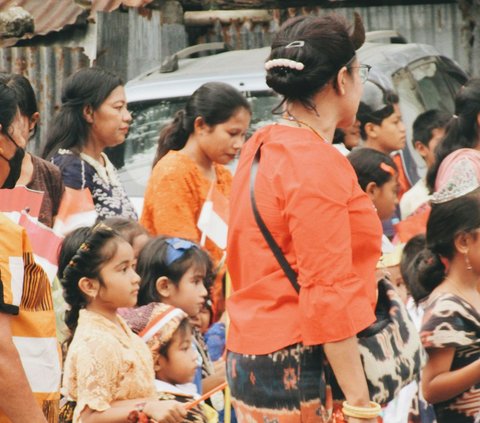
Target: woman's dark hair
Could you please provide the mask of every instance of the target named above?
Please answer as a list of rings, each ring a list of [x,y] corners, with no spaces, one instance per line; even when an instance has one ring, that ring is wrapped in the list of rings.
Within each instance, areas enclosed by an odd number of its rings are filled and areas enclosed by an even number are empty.
[[[429,293],[425,290],[418,280],[418,275],[417,271],[419,262],[422,260],[423,254],[419,254],[425,250],[426,238],[424,234],[420,234],[411,238],[405,245],[403,249],[400,264],[400,270],[402,278],[406,285],[408,290],[417,305],[422,300],[427,297]]]
[[[18,109],[18,104],[16,96],[15,91],[4,83],[0,82],[0,123],[1,127],[0,131],[6,135],[14,119]]]
[[[137,273],[140,275],[141,281],[138,297],[138,306],[146,305],[152,302],[162,302],[161,297],[156,288],[156,282],[159,277],[165,276],[176,285],[178,285],[183,275],[194,265],[201,267],[206,269],[206,276],[205,285],[208,291],[213,277],[212,262],[207,252],[198,247],[193,247],[185,250],[181,256],[170,264],[167,260],[167,249],[172,247],[167,243],[168,237],[156,237],[147,242],[139,254],[136,269]]]
[[[69,77],[64,86],[61,99],[62,103],[59,111],[53,120],[47,136],[47,142],[42,157],[49,160],[59,149],[68,149],[76,153],[80,153],[87,140],[91,125],[84,119],[84,108],[89,105],[94,111],[98,109],[115,88],[124,85],[120,77],[106,70],[96,67],[81,69]]]
[[[367,137],[365,126],[368,123],[372,123],[376,125],[381,125],[383,121],[394,113],[394,106],[399,103],[399,98],[397,94],[392,91],[384,90],[380,88],[383,92],[383,107],[379,109],[376,109],[369,104],[362,100],[359,105],[359,108],[357,112],[357,118],[360,123],[360,131],[362,139],[366,141]]]
[[[166,358],[168,361],[169,359],[168,353],[171,345],[175,336],[178,336],[185,337],[187,333],[192,331],[192,327],[190,323],[189,317],[185,317],[180,323],[173,335],[167,343],[163,345],[159,348],[159,354]]]
[[[217,82],[210,82],[202,85],[190,96],[186,104],[185,108],[176,113],[172,122],[163,128],[160,133],[156,155],[153,163],[153,167],[169,150],[181,150],[185,145],[189,137],[194,132],[194,122],[197,117],[201,117],[208,126],[214,126],[226,122],[241,108],[248,110],[251,114],[251,108],[246,98],[237,90],[229,84]]]
[[[132,245],[135,238],[140,235],[149,235],[148,232],[141,224],[134,220],[117,216],[101,220],[106,226],[107,226],[119,233],[128,243]]]
[[[431,191],[433,191],[437,174],[442,161],[446,157],[451,153],[462,148],[477,148],[479,141],[479,133],[477,119],[480,112],[480,78],[475,78],[469,80],[457,93],[455,99],[455,114],[447,126],[444,138],[440,141],[435,150],[435,162],[427,172],[427,184]]]
[[[419,255],[417,265],[418,279],[421,285],[425,290],[429,294],[442,282],[446,275],[446,268],[441,258],[452,260],[455,254],[455,240],[458,235],[462,233],[471,233],[480,227],[480,200],[479,189],[472,193],[444,203],[436,204],[432,204],[431,212],[427,223],[426,240],[426,248]],[[472,236],[478,236],[474,232]]]
[[[337,87],[335,77],[341,68],[348,65],[355,56],[355,52],[363,43],[365,39],[365,32],[360,16],[356,13],[353,34],[350,34],[347,22],[340,16],[332,14],[318,17],[308,16],[297,17],[287,20],[278,31],[272,43],[270,57],[266,60],[281,59],[289,59],[303,64],[304,68],[300,70],[282,66],[276,66],[268,70],[266,76],[266,84],[283,97],[283,101],[277,108],[281,107],[285,101],[300,101],[305,107],[314,110],[313,96],[318,92],[330,81],[334,78],[334,86]]]
[[[29,118],[30,119],[34,114],[38,112],[38,108],[35,93],[32,86],[27,78],[19,74],[0,72],[0,82],[2,82],[14,90],[16,95],[19,109],[21,114]]]
[[[92,228],[85,227],[76,229],[66,236],[60,248],[57,275],[62,285],[64,298],[70,308],[65,314],[65,323],[71,332],[71,336],[66,343],[70,342],[77,326],[80,310],[87,305],[87,299],[80,289],[78,283],[82,277],[97,279],[103,286],[103,282],[100,272],[104,264],[113,258],[117,250],[118,242],[125,242],[125,240],[115,231],[102,225],[98,225]]]
[[[398,173],[398,169],[396,165],[393,161],[390,156],[376,150],[369,148],[358,148],[349,154],[347,158],[356,172],[359,184],[362,190],[366,191],[367,186],[370,182],[374,182],[379,188],[383,185]]]

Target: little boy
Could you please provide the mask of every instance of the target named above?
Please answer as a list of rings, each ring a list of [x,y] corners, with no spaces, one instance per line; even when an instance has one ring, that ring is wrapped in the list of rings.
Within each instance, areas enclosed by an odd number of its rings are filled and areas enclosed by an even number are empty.
[[[413,124],[413,145],[415,149],[424,160],[428,169],[433,165],[435,160],[434,151],[439,142],[443,137],[445,133],[445,128],[451,117],[449,113],[433,109],[420,114],[415,120]],[[417,209],[428,201],[430,197],[425,177],[423,177],[409,190],[403,196],[400,202],[400,210],[402,219],[404,219],[416,211]]]
[[[410,183],[405,172],[400,154],[392,154],[405,148],[406,136],[406,132],[399,106],[399,97],[393,91],[386,91],[379,85],[372,81],[367,80],[364,87],[364,90],[357,114],[357,118],[360,123],[360,133],[364,142],[363,147],[371,148],[392,156],[392,158],[397,166],[399,173],[398,177],[399,185],[398,198],[400,199],[404,192],[410,188]]]
[[[133,309],[121,309],[120,313],[134,332],[138,334],[147,344],[152,354],[155,372],[155,387],[160,399],[169,400],[173,399],[180,402],[187,403],[198,397],[196,388],[193,382],[198,364],[198,355],[193,346],[193,338],[192,329],[188,316],[183,310],[161,303],[152,303]],[[202,423],[212,420],[212,413],[217,417],[213,420],[219,419],[217,413],[212,409],[204,404],[189,409],[186,421]]]

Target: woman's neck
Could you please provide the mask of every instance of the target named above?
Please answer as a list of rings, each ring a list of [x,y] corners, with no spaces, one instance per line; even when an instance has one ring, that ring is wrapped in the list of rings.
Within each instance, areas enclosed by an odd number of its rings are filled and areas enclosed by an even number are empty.
[[[28,153],[26,153],[23,159],[21,167],[21,173],[16,185],[28,185],[32,180],[34,169],[31,155]]]
[[[94,140],[88,140],[82,150],[82,153],[86,154],[99,162],[103,165],[105,165],[104,160],[102,156],[102,153],[104,149],[104,147],[101,143],[97,142]]]
[[[480,301],[479,284],[480,280],[479,276],[472,270],[467,269],[464,257],[457,255],[451,262],[449,270],[444,281],[439,287],[441,291],[447,292],[461,297],[480,310]]]
[[[311,130],[326,142],[332,143],[333,138],[337,122],[330,112],[321,108],[321,107],[317,105],[316,110],[311,110],[298,103],[293,103],[291,104],[287,104],[284,118],[290,122],[291,126],[303,127]]]
[[[202,174],[208,179],[212,181],[215,180],[216,176],[214,164],[210,158],[206,155],[200,146],[198,141],[193,134],[188,139],[186,144],[181,152],[191,158],[196,164],[199,168]]]
[[[392,151],[387,150],[383,147],[382,143],[377,140],[376,140],[369,138],[364,142],[363,147],[370,148],[377,151],[381,152],[387,155],[391,155]]]

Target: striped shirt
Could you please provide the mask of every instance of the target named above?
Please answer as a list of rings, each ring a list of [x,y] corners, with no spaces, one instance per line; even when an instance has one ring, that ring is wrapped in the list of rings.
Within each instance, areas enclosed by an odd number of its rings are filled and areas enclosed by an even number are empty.
[[[17,349],[31,388],[48,421],[53,423],[58,421],[58,408],[60,379],[61,375],[60,352],[56,336],[55,318],[50,284],[46,274],[40,266],[35,263],[30,243],[24,229],[14,223],[0,212],[0,312],[12,315],[11,328],[14,343]],[[0,423],[9,422],[9,419],[0,411]]]

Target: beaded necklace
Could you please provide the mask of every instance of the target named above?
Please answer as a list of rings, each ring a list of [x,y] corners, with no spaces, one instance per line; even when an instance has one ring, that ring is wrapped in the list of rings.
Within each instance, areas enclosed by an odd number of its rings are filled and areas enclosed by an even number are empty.
[[[287,116],[281,118],[292,122],[293,122],[297,123],[298,127],[301,127],[301,124],[309,129],[325,143],[329,144],[329,143],[326,138],[321,135],[317,130],[307,123],[298,119],[289,112],[287,110]]]

